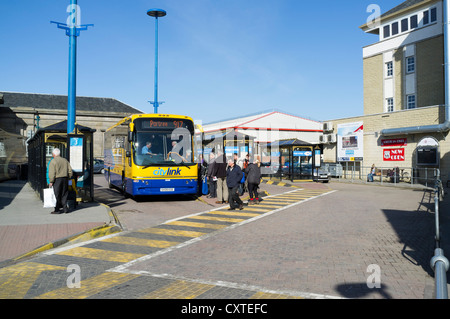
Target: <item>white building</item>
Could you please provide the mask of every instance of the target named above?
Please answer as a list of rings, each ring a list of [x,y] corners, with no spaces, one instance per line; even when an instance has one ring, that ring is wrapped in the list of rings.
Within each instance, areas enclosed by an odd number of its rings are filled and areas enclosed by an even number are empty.
[[[317,121],[307,119],[278,110],[272,110],[263,112],[225,120],[203,125],[203,129],[206,137],[222,134],[233,131],[247,135],[254,138],[254,150],[245,150],[255,155],[261,155],[261,150],[267,144],[276,141],[290,139],[297,139],[313,145],[319,144],[322,133],[322,123]]]

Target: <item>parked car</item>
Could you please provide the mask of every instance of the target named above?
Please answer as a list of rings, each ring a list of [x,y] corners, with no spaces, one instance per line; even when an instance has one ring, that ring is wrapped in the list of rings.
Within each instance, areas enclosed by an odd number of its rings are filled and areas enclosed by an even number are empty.
[[[94,165],[93,172],[94,174],[99,173],[103,173],[104,171],[104,161],[100,159],[94,159]]]
[[[330,181],[331,177],[331,173],[327,170],[321,167],[317,169],[313,169],[313,180],[315,181],[327,183]]]

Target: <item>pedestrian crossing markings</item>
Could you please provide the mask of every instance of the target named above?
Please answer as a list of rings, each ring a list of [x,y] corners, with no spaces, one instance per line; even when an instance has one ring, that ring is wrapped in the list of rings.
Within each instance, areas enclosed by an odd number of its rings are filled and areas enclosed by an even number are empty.
[[[111,244],[118,244],[116,250],[108,249],[108,245],[100,246],[105,249],[80,246],[56,252],[55,255],[86,260],[94,260],[120,263],[124,264],[138,259],[147,255],[148,253],[139,253],[139,247],[160,249],[168,249],[180,244],[179,238],[187,240],[204,236],[211,233],[264,215],[275,210],[328,193],[330,190],[298,190],[265,198],[259,205],[247,206],[241,211],[229,211],[223,208],[196,215],[192,215],[154,227],[139,230],[134,233],[126,233],[101,239],[100,242]],[[25,262],[0,269],[0,298],[24,298],[32,285],[43,272],[66,271],[65,267],[35,262]],[[82,280],[80,289],[70,289],[64,286],[42,294],[37,298],[87,298],[100,292],[139,277],[140,275],[116,272],[105,272]],[[142,294],[141,298],[193,298],[213,288],[214,285],[196,283],[178,280],[172,280],[170,284],[147,294]],[[273,295],[255,291],[252,297],[259,298]],[[126,247],[134,247],[133,252]],[[283,295],[272,294],[281,298]]]

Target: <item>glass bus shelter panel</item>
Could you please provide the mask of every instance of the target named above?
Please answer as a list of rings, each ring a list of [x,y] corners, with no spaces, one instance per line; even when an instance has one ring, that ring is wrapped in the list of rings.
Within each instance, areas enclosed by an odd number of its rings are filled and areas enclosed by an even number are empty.
[[[292,179],[308,180],[312,179],[313,171],[313,151],[311,147],[294,147],[292,157],[293,158],[292,173]]]

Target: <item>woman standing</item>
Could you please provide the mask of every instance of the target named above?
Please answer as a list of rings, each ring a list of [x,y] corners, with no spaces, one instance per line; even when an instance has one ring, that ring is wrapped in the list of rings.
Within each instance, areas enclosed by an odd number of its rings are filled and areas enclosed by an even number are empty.
[[[249,164],[247,168],[246,167],[245,172],[247,176],[248,185],[248,189],[250,197],[250,199],[248,203],[249,205],[254,204],[259,204],[260,201],[257,190],[259,186],[261,178],[260,164],[259,160],[257,160],[253,163]]]

